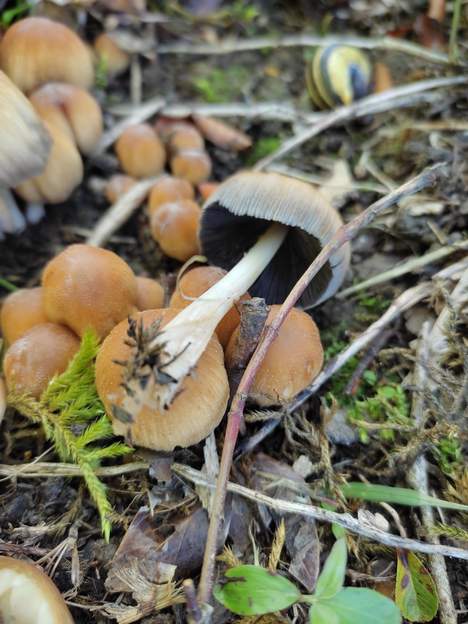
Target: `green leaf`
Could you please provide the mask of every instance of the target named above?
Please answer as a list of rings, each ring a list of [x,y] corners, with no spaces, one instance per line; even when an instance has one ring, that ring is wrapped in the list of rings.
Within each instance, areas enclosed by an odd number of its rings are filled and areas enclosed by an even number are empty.
[[[374,590],[363,588],[344,588],[331,598],[320,600],[312,606],[309,612],[309,624],[401,624],[401,613],[393,601]]]
[[[369,501],[393,503],[402,505],[417,506],[429,505],[438,507],[463,511],[468,511],[468,505],[461,504],[442,500],[419,492],[408,488],[395,487],[382,485],[367,484],[358,482],[351,482],[341,487],[341,491],[346,498],[350,499],[354,498]]]
[[[427,622],[432,620],[435,616],[438,610],[438,598],[436,588],[433,579],[418,557],[412,552],[402,551],[398,551],[397,575],[396,579],[395,598],[396,602],[405,618],[410,621],[415,622]]]
[[[239,615],[260,615],[282,610],[289,607],[300,599],[301,594],[294,584],[282,576],[271,572],[259,566],[251,565],[242,565],[229,569],[226,573],[227,580],[215,587],[214,594],[215,598],[229,610]]]
[[[346,539],[343,537],[336,541],[325,563],[321,573],[317,581],[314,596],[315,598],[326,599],[330,598],[339,592],[343,586],[347,561],[347,550]]]

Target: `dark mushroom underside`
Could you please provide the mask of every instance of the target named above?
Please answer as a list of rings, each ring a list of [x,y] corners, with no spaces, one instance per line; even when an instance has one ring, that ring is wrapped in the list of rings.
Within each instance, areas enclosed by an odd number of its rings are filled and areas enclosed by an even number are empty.
[[[260,235],[272,224],[268,221],[247,216],[236,216],[216,203],[205,209],[202,216],[200,231],[200,241],[202,252],[211,264],[230,270],[256,242]],[[317,239],[298,227],[290,227],[283,244],[260,276],[249,290],[250,295],[264,298],[268,304],[282,303],[294,285],[321,249],[320,243]],[[328,262],[314,278],[298,302],[301,306],[310,307],[324,292],[332,276],[331,266]]]

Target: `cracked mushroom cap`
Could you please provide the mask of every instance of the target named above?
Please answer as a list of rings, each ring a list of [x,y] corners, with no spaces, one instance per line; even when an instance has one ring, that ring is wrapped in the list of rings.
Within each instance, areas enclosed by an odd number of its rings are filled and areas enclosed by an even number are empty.
[[[7,344],[10,345],[22,336],[30,329],[34,326],[47,322],[48,320],[45,314],[43,302],[43,291],[41,287],[20,289],[8,295],[5,299],[2,306],[0,314],[0,322],[2,334]]]
[[[74,85],[56,82],[47,84],[34,91],[30,96],[30,100],[42,120],[46,120],[61,129],[63,133],[68,135],[71,140],[75,142],[82,153],[88,155],[94,151],[101,137],[103,129],[103,121],[101,109],[96,99],[85,90]]]
[[[45,312],[50,321],[66,325],[81,337],[87,328],[91,328],[102,338],[106,336],[114,326],[124,319],[136,309],[137,295],[137,284],[135,276],[128,264],[113,252],[83,244],[75,244],[68,247],[49,262],[43,271],[42,280]]]
[[[269,348],[257,372],[252,386],[249,392],[249,397],[260,406],[269,406],[286,404],[311,383],[321,370],[323,363],[323,350],[318,329],[315,323],[307,313],[294,307],[289,313],[280,328],[277,336]],[[228,370],[233,362],[239,330],[237,328],[232,335],[226,350],[226,361]],[[272,305],[265,324],[270,324],[278,314],[280,305]]]
[[[223,351],[216,337],[212,337],[191,375],[187,376],[181,386],[181,391],[174,399],[169,409],[160,411],[144,407],[133,422],[120,420],[112,406],[122,407],[126,393],[122,387],[124,368],[115,361],[123,362],[128,359],[133,351],[127,341],[128,321],[126,320],[115,327],[104,341],[96,359],[96,385],[98,393],[112,421],[114,432],[118,435],[124,435],[137,445],[161,451],[171,451],[177,446],[186,447],[196,444],[209,435],[220,422],[226,409],[229,393],[229,386],[223,360]],[[161,322],[162,327],[178,314],[178,310],[164,309],[140,312],[133,317],[139,325],[140,321],[147,329],[152,323]]]
[[[268,303],[282,303],[298,279],[342,224],[340,215],[317,189],[306,183],[275,173],[247,172],[234,175],[219,186],[204,205],[201,219],[199,235],[202,253],[210,263],[228,270],[234,266],[253,245],[273,221],[289,226],[284,242],[268,266],[249,290],[251,295],[265,298]],[[339,288],[348,269],[350,256],[350,245],[346,243],[336,251],[315,277],[300,299],[299,304],[306,308],[319,304],[333,295]]]
[[[32,176],[38,175],[45,167],[51,146],[51,140],[47,131],[29,101],[4,73],[0,70],[0,117],[2,125],[0,148],[0,185],[11,187]]]
[[[91,88],[94,82],[94,70],[91,52],[82,40],[67,26],[44,17],[28,17],[17,22],[8,29],[3,38],[0,45],[0,67],[22,91],[28,93],[39,86],[48,82],[55,81],[73,84],[86,89]]]
[[[21,624],[73,624],[73,619],[61,594],[50,578],[37,566],[28,562],[0,555],[0,620],[6,624],[10,623]]]

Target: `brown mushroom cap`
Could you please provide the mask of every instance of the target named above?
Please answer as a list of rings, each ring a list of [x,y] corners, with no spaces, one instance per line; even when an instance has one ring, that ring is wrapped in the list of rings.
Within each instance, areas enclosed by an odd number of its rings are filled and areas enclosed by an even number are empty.
[[[193,300],[197,298],[226,275],[226,271],[218,267],[206,266],[200,266],[187,271],[180,279],[175,290],[170,299],[170,308],[184,308],[191,304]],[[240,323],[240,316],[235,305],[231,308],[216,327],[216,333],[221,344],[225,349],[233,332]],[[249,298],[248,293],[241,298],[244,299]]]
[[[124,130],[115,145],[115,150],[121,166],[125,173],[131,176],[138,178],[150,177],[159,173],[164,168],[166,157],[165,150],[163,145],[155,131],[149,124],[142,123],[130,126]]]
[[[167,175],[163,177],[156,182],[153,186],[150,193],[148,203],[148,213],[150,217],[159,206],[165,203],[172,202],[185,199],[194,200],[195,195],[193,187],[187,180]]]
[[[6,624],[10,623],[21,624],[73,624],[73,619],[63,598],[53,581],[37,566],[28,562],[0,555],[0,620]]]
[[[3,70],[22,91],[28,93],[42,84],[53,81],[65,82],[87,89],[92,87],[94,80],[94,73],[92,56],[86,45],[73,31],[63,24],[41,17],[28,17],[18,21],[7,30],[0,44],[0,65]]]
[[[48,322],[43,305],[43,291],[41,287],[27,289],[20,289],[8,295],[5,299],[2,306],[0,314],[0,322],[2,334],[7,344],[11,344],[22,336],[33,326]]]
[[[130,64],[130,58],[129,54],[117,46],[112,37],[105,33],[101,33],[94,41],[94,49],[98,57],[104,64],[105,71],[111,76],[115,76],[124,72],[127,70]]]
[[[180,151],[191,150],[204,151],[204,140],[201,134],[196,127],[191,124],[179,122],[169,128],[166,139],[168,148],[171,154],[174,154]]]
[[[143,407],[134,423],[124,423],[113,415],[112,404],[122,407],[124,399],[124,390],[121,385],[123,378],[123,368],[114,362],[128,359],[132,350],[126,343],[128,322],[124,321],[115,327],[103,343],[96,361],[96,384],[99,395],[112,419],[114,432],[119,435],[127,435],[134,444],[157,450],[172,451],[176,446],[187,447],[199,442],[212,432],[223,417],[229,394],[228,379],[224,368],[222,349],[216,337],[212,338],[199,360],[193,374],[185,378],[180,391],[167,411],[159,411]],[[133,317],[147,327],[161,319],[163,326],[177,314],[176,310],[166,309],[141,312]]]
[[[212,166],[211,160],[209,156],[205,151],[199,150],[181,150],[172,156],[170,163],[171,170],[174,176],[185,179],[195,185],[207,180],[211,174]]]
[[[74,85],[62,83],[48,83],[33,92],[30,97],[31,102],[41,118],[48,121],[58,127],[74,141],[83,154],[91,154],[96,147],[101,137],[103,129],[103,121],[101,109],[95,98],[83,89]]]
[[[33,327],[11,345],[6,351],[3,363],[3,368],[8,389],[31,394],[34,398],[39,398],[54,375],[64,372],[74,354],[78,351],[80,344],[78,337],[66,327],[52,323],[44,323]]]
[[[158,309],[163,308],[165,300],[165,292],[160,283],[153,279],[141,276],[136,276],[137,288],[137,296],[136,305],[139,311]]]
[[[52,148],[45,168],[40,175],[29,179],[23,182],[14,189],[24,199],[29,202],[62,203],[67,199],[81,182],[83,177],[83,162],[74,142],[56,126],[48,121],[43,121],[52,139]]]
[[[158,243],[165,254],[182,262],[184,262],[193,256],[199,253],[198,230],[201,211],[198,204],[190,200],[180,200],[180,201],[163,204],[158,207],[153,214],[150,220],[151,233],[153,237]]]
[[[105,191],[104,192],[107,200],[112,204],[116,202],[123,195],[128,191],[135,185],[137,181],[132,177],[125,174],[115,174],[110,177],[105,187]]]
[[[211,264],[230,270],[254,244],[262,233],[275,221],[289,226],[285,239],[273,258],[249,291],[251,295],[265,298],[268,303],[282,303],[299,278],[325,245],[342,225],[341,217],[319,190],[306,183],[279,174],[244,171],[229,178],[217,188],[204,205],[199,234],[202,251]],[[306,308],[317,304],[332,296],[340,286],[349,267],[350,247],[348,242],[336,251],[315,277],[300,299],[300,304]]]
[[[44,291],[44,306],[47,317],[52,321],[65,324],[82,337],[87,328],[92,328],[101,338],[106,336],[112,328],[135,310],[137,297],[137,285],[133,271],[124,260],[111,251],[82,244],[75,244],[68,247],[47,264],[42,275],[42,284]]]
[[[323,351],[317,326],[306,312],[293,307],[280,328],[277,336],[271,345],[256,375],[249,394],[250,398],[260,406],[269,406],[287,403],[302,390],[311,383],[320,371],[323,363]],[[233,332],[226,351],[226,361],[228,369],[232,363],[239,330]],[[277,315],[280,305],[272,305],[266,323],[271,323]]]
[[[4,73],[0,71],[0,118],[2,125],[0,147],[0,184],[9,187],[13,187],[28,178],[39,174],[45,167],[51,146],[51,140],[47,131],[28,100]]]

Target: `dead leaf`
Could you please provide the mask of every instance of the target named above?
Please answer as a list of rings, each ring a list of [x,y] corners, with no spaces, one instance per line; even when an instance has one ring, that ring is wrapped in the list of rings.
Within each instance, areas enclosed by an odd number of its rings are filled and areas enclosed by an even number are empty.
[[[247,149],[252,146],[252,141],[248,135],[240,131],[225,123],[210,117],[206,117],[198,115],[192,115],[195,124],[206,139],[218,147],[224,149],[238,152]]]

